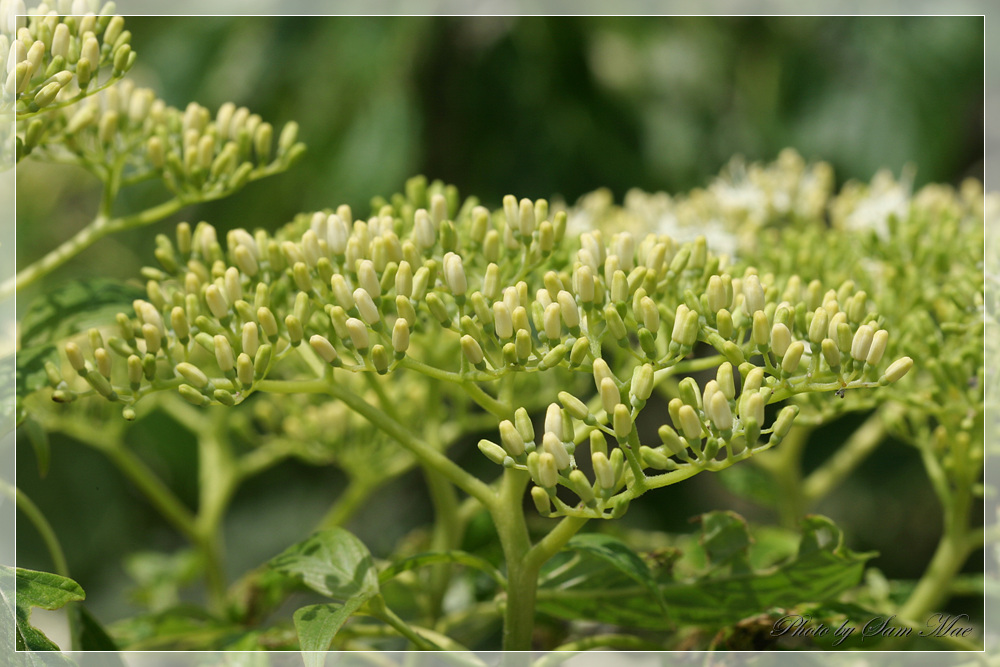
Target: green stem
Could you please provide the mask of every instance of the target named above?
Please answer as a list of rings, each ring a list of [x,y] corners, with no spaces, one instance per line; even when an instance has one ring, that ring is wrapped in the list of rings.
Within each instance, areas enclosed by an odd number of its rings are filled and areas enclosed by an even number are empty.
[[[805,478],[802,487],[802,495],[807,505],[813,505],[829,493],[846,479],[854,469],[872,453],[884,439],[885,433],[882,417],[877,411],[869,417],[827,461]]]
[[[385,604],[381,596],[377,596],[368,602],[372,613],[375,617],[389,625],[401,635],[412,642],[418,649],[428,651],[433,651],[437,648],[414,631],[407,623],[388,608]]]
[[[175,198],[132,216],[112,219],[104,215],[98,215],[94,220],[72,237],[0,285],[0,299],[7,298],[16,291],[28,286],[45,276],[99,240],[112,233],[150,224],[171,215],[188,203]]]
[[[226,429],[225,407],[215,411],[216,422],[212,430],[199,436],[199,507],[195,522],[198,546],[205,560],[206,572],[210,603],[215,611],[222,611],[225,602],[226,581],[223,563],[224,559],[224,549],[221,526],[226,509],[238,484],[238,466],[231,450]]]
[[[813,429],[808,426],[795,425],[778,447],[771,451],[770,455],[757,457],[755,461],[770,473],[781,492],[782,501],[779,511],[782,525],[789,528],[795,528],[806,511],[806,500],[804,496],[801,474],[801,464],[804,448]]]
[[[323,530],[344,525],[361,507],[378,485],[374,483],[360,480],[360,478],[352,478],[346,487],[317,525],[316,530]]]
[[[5,493],[14,499],[17,507],[31,522],[35,527],[43,541],[51,557],[55,573],[66,578],[70,577],[67,561],[63,550],[56,534],[40,509],[35,505],[31,499],[18,488],[9,485],[6,481],[0,480]]]
[[[495,524],[507,567],[507,594],[505,607],[502,645],[505,652],[531,650],[534,623],[535,601],[538,570],[529,566],[526,559],[531,547],[523,509],[523,494],[530,478],[527,472],[507,468],[503,474],[498,495],[487,505]]]
[[[463,526],[459,519],[457,494],[453,485],[446,479],[434,470],[424,467],[424,474],[427,482],[435,517],[430,547],[432,551],[446,551],[456,549],[460,546],[463,530]],[[441,564],[431,568],[429,587],[431,625],[437,622],[441,614],[443,599],[450,582],[451,566],[447,564]]]

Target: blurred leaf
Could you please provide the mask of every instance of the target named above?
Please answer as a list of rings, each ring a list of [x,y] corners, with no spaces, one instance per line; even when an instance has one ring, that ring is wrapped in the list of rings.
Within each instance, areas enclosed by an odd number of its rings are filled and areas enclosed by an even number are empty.
[[[37,421],[29,416],[26,416],[24,423],[31,444],[35,453],[37,461],[39,476],[43,478],[47,475],[49,469],[51,454],[50,444],[47,431]]]
[[[553,571],[543,581],[539,591],[539,610],[562,618],[585,619],[630,627],[665,630],[677,625],[715,626],[733,623],[775,607],[792,607],[800,603],[825,601],[856,585],[861,579],[865,563],[874,553],[855,553],[843,547],[841,531],[828,519],[812,515],[806,519],[798,553],[795,557],[776,567],[765,570],[707,576],[684,582],[657,581],[657,589],[667,604],[667,613],[651,613],[646,586],[636,586],[619,570],[589,558],[553,564]],[[702,526],[716,535],[727,535],[732,528],[717,531],[720,524],[712,520]]]
[[[442,563],[454,563],[481,570],[486,573],[502,587],[506,585],[504,576],[496,567],[484,559],[464,551],[458,550],[441,552],[432,552],[415,555],[392,564],[379,574],[379,583],[383,584],[403,572],[431,565]]]
[[[38,651],[57,651],[61,649],[38,629],[30,625],[31,607],[37,607],[49,610],[59,609],[70,602],[84,599],[85,594],[82,588],[73,580],[55,574],[16,568],[15,573],[16,635],[15,639],[18,650]],[[1,566],[6,570],[11,569],[6,566]]]
[[[69,613],[76,613],[79,621],[77,626],[79,651],[97,651],[114,652],[118,651],[118,647],[108,634],[103,627],[84,605],[76,605]],[[112,660],[116,659],[115,664],[124,666],[116,654]]]
[[[375,595],[379,589],[379,578],[372,558],[366,546],[351,533],[341,528],[334,528],[316,533],[304,541],[294,545],[270,561],[269,565],[280,572],[301,579],[306,586],[322,595],[341,600],[348,600],[360,594]]]
[[[326,655],[319,653],[307,653],[327,651],[336,634],[350,616],[362,606],[370,596],[359,595],[348,600],[343,604],[330,603],[306,606],[299,609],[292,616],[307,667],[317,667],[323,664]]]
[[[53,344],[43,344],[30,348],[21,350],[16,353],[15,366],[15,412],[16,424],[20,425],[27,416],[22,403],[28,395],[48,386],[48,378],[45,369],[46,362],[50,361],[58,365],[59,361],[57,350]],[[6,388],[0,398],[6,402],[10,400]],[[5,383],[5,387],[11,386]]]
[[[728,491],[738,496],[752,501],[764,507],[773,508],[779,506],[783,501],[778,487],[768,473],[759,466],[749,465],[747,466],[733,466],[719,473],[716,477]]]
[[[142,650],[216,650],[242,638],[247,631],[242,626],[217,618],[201,608],[193,605],[182,604],[160,612],[133,616],[119,621],[110,626],[109,631],[121,650],[135,651]]]
[[[137,585],[131,592],[133,599],[154,613],[176,605],[179,601],[179,589],[192,582],[199,576],[203,569],[201,559],[193,549],[183,549],[171,554],[151,551],[136,552],[128,555],[124,561],[124,568],[129,576]]]
[[[702,533],[700,542],[710,563],[717,568],[728,564],[732,566],[733,573],[749,572],[748,553],[751,542],[749,530],[745,519],[732,511],[717,511],[701,515]]]
[[[145,291],[141,288],[117,281],[103,278],[96,278],[67,283],[56,287],[33,301],[19,324],[21,350],[59,341],[91,327],[106,325],[108,321],[113,321],[118,312],[131,309],[134,300],[146,298]]]

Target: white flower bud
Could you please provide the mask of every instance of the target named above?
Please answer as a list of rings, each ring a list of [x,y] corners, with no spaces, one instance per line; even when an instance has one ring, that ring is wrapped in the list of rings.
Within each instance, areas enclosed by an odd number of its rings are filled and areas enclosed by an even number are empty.
[[[554,488],[558,482],[558,467],[552,454],[548,452],[542,452],[538,458],[538,480],[541,485],[546,488]]]
[[[594,302],[595,298],[595,293],[594,274],[590,267],[585,265],[580,265],[574,273],[574,288],[581,302],[586,304]]]
[[[236,264],[243,273],[251,277],[257,274],[259,267],[252,251],[245,245],[238,245],[234,251],[234,257]]]
[[[184,308],[178,306],[171,309],[171,327],[179,340],[183,341],[189,337],[190,331],[189,323],[185,313]]]
[[[196,366],[187,362],[180,362],[174,369],[190,384],[197,388],[204,388],[209,382],[207,375],[200,369]]]
[[[542,446],[543,452],[552,456],[554,460],[557,470],[563,470],[570,466],[570,456],[564,444],[558,436],[550,432],[546,432],[543,436]]]
[[[612,415],[616,406],[621,403],[621,399],[619,390],[614,380],[609,377],[605,377],[601,382],[599,391],[603,407],[609,416]]]
[[[751,274],[743,279],[742,284],[742,292],[744,296],[744,311],[747,315],[752,317],[755,313],[764,309],[765,301],[764,291],[760,283],[759,277],[755,274]]]
[[[355,302],[362,319],[369,325],[373,325],[381,319],[380,314],[369,292],[363,288],[359,288],[354,291],[353,296]]]
[[[257,311],[257,318],[266,337],[273,339],[278,333],[278,325],[275,317],[270,309],[266,307],[260,307]]]
[[[255,355],[259,346],[259,336],[257,324],[252,322],[246,322],[243,327],[242,332],[242,348],[245,353],[252,357]]]
[[[309,340],[309,344],[313,349],[322,359],[328,363],[333,363],[337,360],[339,356],[331,342],[326,338],[320,335],[312,335]]]
[[[563,431],[563,426],[562,411],[559,405],[555,403],[551,403],[547,408],[544,423],[544,433],[552,433],[561,440],[567,436]]]
[[[782,371],[789,375],[795,372],[799,364],[804,351],[804,341],[794,341],[788,348],[782,360]]]
[[[226,373],[234,369],[235,364],[235,358],[233,350],[227,338],[221,334],[214,337],[214,349],[217,362],[221,370]]]
[[[746,400],[741,403],[741,412],[740,416],[742,421],[746,422],[752,419],[759,425],[763,424],[765,403],[763,395],[759,393],[754,393],[747,396]]]
[[[425,209],[418,209],[414,215],[414,220],[413,237],[418,247],[424,250],[428,249],[434,246],[437,240],[437,227]]]
[[[724,285],[720,276],[716,275],[712,275],[709,279],[706,295],[707,305],[710,312],[714,313],[725,308],[729,305]]]
[[[528,337],[530,343],[530,325],[526,308],[519,306],[512,311],[512,320],[513,326],[516,331],[525,333]]]
[[[159,329],[153,324],[146,323],[142,325],[142,333],[146,344],[147,352],[154,355],[161,349],[162,337]]]
[[[217,285],[211,284],[206,289],[205,296],[206,302],[213,316],[221,320],[229,316],[229,305],[224,294]]]
[[[702,424],[695,410],[689,405],[686,404],[679,407],[678,414],[681,429],[688,440],[700,440],[702,433]]]
[[[616,482],[614,469],[605,453],[598,451],[594,451],[591,456],[594,473],[599,486],[606,490],[613,490]]]
[[[493,305],[493,309],[494,325],[497,336],[502,340],[507,340],[513,336],[513,324],[510,312],[504,302],[500,301],[496,301]]]
[[[580,322],[580,317],[577,305],[572,295],[568,291],[562,290],[558,292],[557,299],[562,318],[568,328],[572,329],[579,326]]]
[[[593,502],[595,497],[591,484],[582,470],[574,469],[569,474],[569,481],[573,489],[577,494],[582,502],[589,504]]]
[[[559,304],[555,303],[551,303],[544,309],[543,320],[543,328],[545,336],[551,341],[561,338],[561,310]]]
[[[517,219],[517,226],[520,232],[521,236],[526,238],[531,237],[535,229],[535,214],[534,207],[531,201],[527,199],[520,199],[519,208]]]
[[[733,423],[733,417],[729,403],[723,393],[720,391],[714,394],[711,399],[706,405],[706,413],[713,424],[719,431],[727,431],[732,429]]]
[[[371,298],[376,298],[381,296],[381,291],[380,282],[373,261],[365,259],[360,261],[357,268],[358,282],[360,287],[367,291]],[[355,299],[357,299],[357,294],[355,291]]]
[[[476,366],[483,363],[484,359],[484,355],[482,349],[477,341],[471,335],[463,335],[460,342],[462,350],[469,362]]]
[[[644,401],[650,397],[654,384],[654,371],[652,365],[648,364],[644,364],[638,366],[634,369],[630,386],[631,393],[637,400]]]
[[[887,383],[894,383],[903,377],[913,367],[913,360],[909,357],[902,357],[894,362],[887,368],[883,378]]]
[[[236,366],[237,374],[237,378],[243,387],[249,387],[253,384],[254,376],[254,364],[251,356],[245,353],[241,353],[237,358]]]
[[[770,343],[772,351],[779,357],[784,357],[791,343],[791,333],[786,325],[779,323],[775,323],[771,330],[771,341]]]
[[[625,441],[632,430],[633,425],[629,408],[625,405],[620,403],[614,407],[612,423],[616,438],[620,441]]]
[[[870,365],[874,366],[879,363],[886,349],[889,335],[888,331],[884,329],[880,329],[874,333],[873,339],[866,358],[866,362]]]
[[[481,439],[478,444],[479,450],[489,459],[493,462],[499,465],[502,465],[507,456],[505,450],[495,443],[485,439]]]
[[[346,325],[349,337],[357,350],[361,351],[366,350],[369,345],[369,337],[367,328],[363,322],[356,318],[348,318]]]
[[[853,338],[851,346],[851,356],[858,361],[865,361],[873,341],[874,333],[871,326],[866,324],[859,327]]]
[[[467,290],[467,280],[463,265],[461,256],[450,252],[445,258],[444,263],[444,271],[446,283],[454,296],[463,296]]]
[[[398,317],[394,324],[392,334],[392,343],[394,351],[397,355],[404,354],[408,348],[410,339],[410,331],[408,323],[403,317]]]

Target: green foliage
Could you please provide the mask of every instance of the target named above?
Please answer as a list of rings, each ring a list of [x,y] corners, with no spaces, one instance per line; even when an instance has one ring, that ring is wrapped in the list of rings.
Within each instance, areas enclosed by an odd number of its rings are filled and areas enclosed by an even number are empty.
[[[15,578],[16,620],[16,642],[18,650],[41,651],[58,651],[59,647],[41,632],[30,624],[31,607],[37,607],[49,610],[59,609],[71,602],[83,600],[85,596],[83,589],[73,580],[53,574],[17,568]],[[3,565],[4,570],[12,569]]]

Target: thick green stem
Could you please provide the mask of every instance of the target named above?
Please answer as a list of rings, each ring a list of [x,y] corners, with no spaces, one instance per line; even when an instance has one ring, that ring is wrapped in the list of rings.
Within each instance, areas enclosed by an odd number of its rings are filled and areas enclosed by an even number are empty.
[[[528,566],[526,559],[531,547],[523,509],[523,495],[530,477],[527,472],[508,469],[504,471],[498,495],[487,505],[490,511],[496,527],[507,567],[507,596],[505,608],[502,646],[504,651],[523,651],[531,649],[538,570]]]

